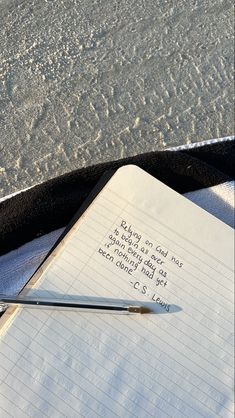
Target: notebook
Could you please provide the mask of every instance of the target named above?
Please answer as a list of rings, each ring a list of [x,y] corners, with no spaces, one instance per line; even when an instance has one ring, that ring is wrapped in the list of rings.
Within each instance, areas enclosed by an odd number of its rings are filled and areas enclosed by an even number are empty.
[[[15,417],[19,418],[30,417],[103,417],[159,417],[205,417],[233,417],[233,281],[234,233],[232,229],[136,166],[128,165],[117,170],[82,215],[73,225],[30,281],[24,292],[30,296],[81,301],[140,304],[151,308],[152,313],[144,315],[103,312],[92,312],[26,308],[8,309],[1,319],[0,360],[0,418]]]

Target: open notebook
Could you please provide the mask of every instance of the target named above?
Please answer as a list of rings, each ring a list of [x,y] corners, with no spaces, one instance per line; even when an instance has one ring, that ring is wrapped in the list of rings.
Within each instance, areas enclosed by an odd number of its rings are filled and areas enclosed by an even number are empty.
[[[149,315],[67,311],[20,308],[6,312],[2,318],[0,350],[0,417],[30,417],[109,417],[162,417],[233,417],[233,230],[229,227],[135,166],[124,166],[117,171],[30,282],[27,291],[30,295],[54,298],[60,297],[94,301],[123,301],[150,306],[154,311]]]

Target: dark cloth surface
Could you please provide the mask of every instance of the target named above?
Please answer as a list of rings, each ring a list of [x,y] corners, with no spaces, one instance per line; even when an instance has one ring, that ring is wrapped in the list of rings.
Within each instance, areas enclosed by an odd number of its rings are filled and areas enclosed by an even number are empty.
[[[135,164],[178,192],[183,193],[216,185],[234,178],[235,145],[233,140],[181,151],[166,151],[143,154],[128,158],[79,169],[63,175],[36,186],[5,201],[0,204],[0,254],[6,253],[39,236],[66,225],[74,215],[103,174],[109,170],[114,170],[121,166],[128,164]]]

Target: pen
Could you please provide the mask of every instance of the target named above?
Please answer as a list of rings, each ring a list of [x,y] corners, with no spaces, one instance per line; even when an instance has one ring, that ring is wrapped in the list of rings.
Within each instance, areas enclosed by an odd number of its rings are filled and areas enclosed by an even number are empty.
[[[25,298],[17,297],[13,298],[9,297],[0,297],[0,310],[2,311],[6,310],[8,306],[14,305],[18,305],[38,307],[48,307],[61,308],[84,309],[92,310],[115,311],[120,311],[130,313],[137,313],[144,314],[152,312],[150,309],[144,306],[139,306],[117,305],[110,305],[86,303],[75,302],[65,301],[56,300],[56,301],[44,299],[32,298]]]

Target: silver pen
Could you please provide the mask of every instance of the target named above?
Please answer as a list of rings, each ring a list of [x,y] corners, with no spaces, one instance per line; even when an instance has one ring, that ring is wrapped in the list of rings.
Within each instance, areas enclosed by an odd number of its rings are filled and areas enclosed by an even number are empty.
[[[8,306],[17,305],[39,307],[45,307],[62,308],[95,310],[110,311],[133,313],[137,313],[144,314],[152,312],[148,307],[142,306],[115,305],[110,304],[110,305],[95,303],[91,303],[71,301],[56,300],[35,298],[11,297],[0,297],[0,311],[5,311]]]

